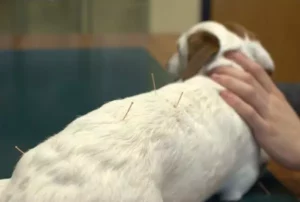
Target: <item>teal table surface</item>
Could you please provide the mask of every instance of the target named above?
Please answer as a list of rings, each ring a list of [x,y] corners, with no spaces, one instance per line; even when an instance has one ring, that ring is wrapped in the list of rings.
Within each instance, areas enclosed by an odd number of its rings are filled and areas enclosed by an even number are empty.
[[[174,80],[161,67],[144,48],[96,48],[93,49],[39,50],[17,51],[0,51],[0,163],[0,178],[10,177],[13,169],[21,154],[13,147],[16,145],[25,150],[33,147],[46,138],[60,131],[69,123],[77,117],[99,107],[106,102],[111,100],[141,93],[153,89],[151,77],[151,73],[154,73],[157,88]],[[259,202],[276,201],[287,202],[298,201],[267,171],[262,180],[272,195],[267,194],[257,185],[244,197],[243,201],[254,201]],[[212,197],[210,202],[218,201],[217,197]]]

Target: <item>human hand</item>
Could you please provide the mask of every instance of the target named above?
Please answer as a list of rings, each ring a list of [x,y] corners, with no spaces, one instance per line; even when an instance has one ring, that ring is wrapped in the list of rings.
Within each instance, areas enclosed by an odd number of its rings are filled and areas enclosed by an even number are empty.
[[[288,168],[295,169],[300,169],[300,122],[299,118],[287,101],[284,96],[272,81],[263,68],[239,52],[227,54],[228,58],[233,60],[244,68],[245,72],[231,67],[221,67],[216,69],[212,74],[212,78],[227,89],[220,94],[226,102],[235,109],[238,114],[245,120],[252,129],[254,137],[260,145],[269,155],[272,158],[279,163]]]

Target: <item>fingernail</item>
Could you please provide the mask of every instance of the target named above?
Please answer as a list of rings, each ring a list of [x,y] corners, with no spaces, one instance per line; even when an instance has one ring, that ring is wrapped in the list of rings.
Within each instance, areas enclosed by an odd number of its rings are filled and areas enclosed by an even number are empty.
[[[231,95],[228,95],[229,93],[226,89],[225,91],[221,91],[220,94],[222,96],[227,97]]]
[[[228,101],[232,102],[234,99],[234,95],[230,92],[226,90],[224,92],[223,90],[220,94],[222,97]]]
[[[226,57],[232,57],[235,53],[236,55],[237,51],[227,51],[229,52],[225,52],[224,55]]]
[[[220,77],[221,76],[216,73],[213,73],[211,76],[213,80],[219,80]]]
[[[208,74],[210,76],[214,74],[217,74],[221,71],[219,70],[223,68],[221,66],[217,66],[219,67],[216,67],[209,71]]]

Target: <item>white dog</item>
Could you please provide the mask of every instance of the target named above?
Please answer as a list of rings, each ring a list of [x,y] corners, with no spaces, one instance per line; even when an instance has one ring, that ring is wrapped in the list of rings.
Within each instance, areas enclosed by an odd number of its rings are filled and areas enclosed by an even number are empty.
[[[205,22],[196,25],[181,35],[178,41],[178,52],[173,56],[168,64],[168,70],[180,77],[181,81],[167,85],[154,91],[106,103],[101,107],[73,121],[62,131],[46,140],[24,154],[19,161],[10,179],[2,182],[3,190],[0,196],[0,202],[199,202],[204,201],[216,193],[220,193],[223,200],[239,200],[257,180],[262,158],[259,149],[254,140],[248,127],[232,108],[227,105],[218,94],[224,88],[205,76],[206,72],[222,64],[227,64],[240,69],[239,66],[223,57],[224,52],[231,50],[240,50],[272,72],[274,68],[272,60],[266,50],[244,30],[237,26],[227,26],[214,22]]]

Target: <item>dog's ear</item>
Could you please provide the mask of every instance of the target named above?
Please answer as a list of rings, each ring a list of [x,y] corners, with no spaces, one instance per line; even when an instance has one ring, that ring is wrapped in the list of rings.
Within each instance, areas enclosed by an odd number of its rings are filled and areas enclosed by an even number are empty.
[[[274,69],[274,65],[270,55],[260,43],[258,38],[257,35],[247,29],[243,26],[237,23],[231,22],[227,22],[223,24],[227,29],[238,36],[243,39],[247,39],[253,42],[251,44],[254,51],[253,50],[253,55],[257,62],[264,67],[267,74],[271,77],[272,77]]]
[[[213,59],[214,55],[218,53],[220,49],[220,45],[219,40],[216,36],[208,32],[204,31],[200,31],[190,35],[187,39],[188,54],[187,57],[187,67],[180,75],[181,79],[185,80],[193,76],[199,72],[201,68]]]
[[[248,30],[243,26],[239,24],[232,22],[227,22],[223,24],[228,30],[234,33],[238,36],[243,39],[247,38],[253,41],[254,41],[258,40],[257,36],[252,32]]]

